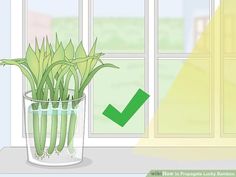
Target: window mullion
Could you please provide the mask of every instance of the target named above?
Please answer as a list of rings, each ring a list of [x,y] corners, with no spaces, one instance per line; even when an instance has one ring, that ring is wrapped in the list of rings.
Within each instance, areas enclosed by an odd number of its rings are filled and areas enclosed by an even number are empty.
[[[142,59],[144,62],[143,70],[145,70],[145,79],[144,88],[148,93],[149,91],[149,62],[146,60],[149,60],[149,41],[148,37],[149,31],[149,10],[148,12],[149,5],[148,1],[144,0],[143,0],[144,6],[143,5],[144,11],[144,25],[141,26],[144,28],[144,33],[145,37],[144,46],[144,52],[142,53],[135,52],[131,53],[130,52],[125,50],[120,52],[117,50],[111,53],[107,52],[107,54],[102,58],[105,60],[111,60],[106,62],[109,62],[114,61],[114,63],[119,61],[130,60],[138,61],[139,64]],[[92,82],[89,87],[89,121],[89,131],[90,137],[88,141],[90,142],[94,141],[94,137],[101,139],[110,137],[110,138],[114,137],[119,138],[130,138],[143,137],[143,136],[148,134],[147,130],[149,125],[148,124],[148,120],[149,106],[147,103],[145,106],[145,111],[144,116],[145,114],[144,125],[146,133],[121,133],[103,133],[93,132],[93,123],[94,119],[93,114],[94,110],[93,108],[94,100],[94,96],[93,94],[94,90],[93,88],[95,84]],[[94,12],[94,3],[96,7],[96,3],[95,0],[89,0],[89,28],[88,41],[90,49],[93,42],[94,32],[94,19],[96,16],[94,18],[94,14],[97,11]],[[123,145],[125,146],[129,145],[124,143]],[[103,39],[99,39],[98,42],[102,40]],[[105,7],[108,8],[110,7]],[[131,14],[132,16],[132,11]],[[143,20],[143,15],[142,18]],[[138,72],[137,75],[139,74]]]

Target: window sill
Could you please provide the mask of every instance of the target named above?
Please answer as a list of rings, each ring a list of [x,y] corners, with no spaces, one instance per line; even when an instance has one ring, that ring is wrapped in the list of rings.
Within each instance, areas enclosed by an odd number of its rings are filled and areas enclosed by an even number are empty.
[[[0,174],[17,174],[21,173],[28,174],[67,174],[112,174],[116,173],[121,174],[147,174],[152,169],[236,169],[236,154],[235,156],[236,148],[234,147],[229,148],[223,147],[203,148],[174,148],[176,147],[168,148],[140,148],[136,149],[132,148],[85,148],[84,153],[84,159],[82,163],[77,165],[65,167],[44,167],[33,165],[27,162],[26,149],[17,147],[5,147],[0,152]],[[143,153],[148,151],[149,155]],[[143,152],[141,154],[136,152]],[[135,151],[140,150],[142,151]]]

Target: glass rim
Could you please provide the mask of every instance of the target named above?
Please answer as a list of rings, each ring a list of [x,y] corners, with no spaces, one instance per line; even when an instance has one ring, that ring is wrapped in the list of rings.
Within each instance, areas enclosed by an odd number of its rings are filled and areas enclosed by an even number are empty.
[[[85,100],[86,96],[83,92],[83,94],[82,97],[75,99],[71,100],[73,99],[65,100],[60,100],[56,101],[48,100],[49,101],[45,100],[40,100],[34,99],[28,96],[29,93],[32,93],[32,90],[31,90],[29,91],[28,91],[23,94],[23,98],[26,100],[33,101],[33,102],[46,103],[61,103],[59,102],[63,103],[74,102],[78,101]],[[69,91],[74,91],[71,89],[69,89]]]

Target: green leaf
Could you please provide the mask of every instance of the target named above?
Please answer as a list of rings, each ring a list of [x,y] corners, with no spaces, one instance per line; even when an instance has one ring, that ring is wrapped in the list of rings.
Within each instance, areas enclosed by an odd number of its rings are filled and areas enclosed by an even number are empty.
[[[61,79],[60,77],[60,81],[59,82],[59,78],[61,74],[64,70],[66,67],[67,66],[63,67],[63,70],[61,66],[61,68],[58,73],[57,73],[55,77],[56,83],[58,82],[59,84],[60,98],[64,97],[63,96],[63,93],[65,88],[64,87],[65,83],[64,85],[64,74]],[[56,84],[56,86],[55,89],[57,86]],[[57,99],[59,99],[58,97]]]
[[[106,68],[107,67],[119,69],[120,68],[112,64],[106,63],[108,64],[103,64],[99,66],[94,69],[90,73],[86,79],[81,86],[79,92],[78,98],[80,98],[83,94],[84,90],[86,87],[90,82],[96,73],[103,68]]]
[[[75,67],[71,67],[70,70],[73,76],[74,80],[74,97],[78,97],[79,87],[79,79],[78,72],[77,72]]]
[[[5,59],[0,60],[0,65],[8,65],[3,63],[6,63],[10,60],[12,62],[13,61],[18,63],[19,64],[25,64],[26,63],[26,59],[24,58],[19,58],[15,59]]]
[[[44,37],[41,45],[40,53],[43,53],[41,52],[45,53],[45,39]]]
[[[50,99],[53,100],[54,93],[54,89],[52,81],[49,76],[48,78],[47,76],[46,80],[46,84],[47,84],[50,91]]]
[[[43,61],[43,69],[42,67],[43,71],[44,72],[48,66],[51,59],[49,58],[51,57],[49,54],[47,57],[46,55]]]
[[[39,63],[38,59],[35,53],[31,47],[30,44],[29,46],[26,53],[26,61],[30,69],[36,78],[38,79],[39,73],[40,72]]]
[[[45,49],[44,39],[43,41],[41,49],[42,57],[43,55],[43,60],[42,71],[44,72],[46,68],[47,68],[50,63],[51,65],[51,59],[52,61],[51,57],[51,53],[50,46],[47,36],[46,38],[46,52]],[[40,59],[42,59],[41,56]]]
[[[52,64],[58,61],[65,60],[65,54],[64,49],[62,45],[63,44],[60,44],[55,53],[52,59]],[[53,75],[54,77],[60,68],[59,64],[58,66],[54,67],[52,70]]]
[[[57,101],[58,99],[58,94],[60,87],[61,82],[64,77],[68,72],[71,66],[66,66],[59,75],[58,75],[56,84],[55,89],[54,99],[52,100]]]
[[[91,63],[90,66],[90,71],[92,71],[96,65],[99,60],[100,60],[101,63],[103,64],[103,63],[100,58],[102,58],[100,57],[104,55],[104,53],[96,53],[98,54],[94,54],[92,57]]]
[[[36,85],[34,81],[33,77],[27,69],[16,61],[17,60],[1,60],[1,64],[4,65],[14,65],[18,67],[26,78],[27,78],[30,84],[32,92],[32,98],[37,99],[36,94]]]
[[[44,64],[45,60],[44,62],[45,58],[45,40],[43,37],[43,39],[40,51],[39,64],[39,73],[38,80],[41,80],[42,75],[44,71]]]
[[[52,63],[52,58],[54,54],[52,46],[49,42],[47,35],[46,37],[46,57],[44,61],[43,68],[44,66],[44,72]],[[53,88],[54,82],[53,75],[51,71],[49,74],[49,77],[47,81],[46,80],[47,84],[49,79],[51,86],[51,87],[49,85],[49,89],[51,89],[50,91],[53,95],[52,89],[51,88],[52,86]]]
[[[48,98],[48,90],[49,92],[48,88],[49,90],[48,85],[45,85],[45,87],[43,93],[43,100],[47,100]],[[42,104],[41,104],[43,109],[47,109],[48,107],[48,103],[46,102],[42,102]]]
[[[48,39],[48,37],[46,37],[46,54],[47,56],[51,54],[51,50],[50,45]]]
[[[73,73],[69,72],[66,77],[64,88],[62,99],[62,100],[66,100],[68,94],[69,86],[72,74]]]
[[[52,58],[53,60],[54,53],[53,48],[51,44],[49,44],[50,52],[49,65],[49,66],[53,63]],[[54,85],[54,81],[53,77],[54,77],[52,72],[50,72],[49,75],[50,79]]]
[[[95,41],[88,55],[87,54],[81,42],[75,50],[74,46],[71,40],[70,40],[65,49],[62,44],[58,39],[58,37],[56,34],[55,51],[53,48],[47,37],[46,38],[46,45],[45,43],[45,39],[43,39],[42,45],[39,49],[37,38],[35,44],[35,52],[29,44],[26,54],[26,58],[17,59],[6,61],[8,60],[0,60],[0,65],[15,65],[19,67],[24,75],[29,81],[32,88],[33,94],[33,98],[44,100],[48,100],[48,94],[50,90],[50,100],[55,101],[60,100],[65,100],[69,99],[69,88],[71,79],[73,76],[74,84],[73,93],[72,99],[76,99],[80,98],[83,94],[85,88],[89,84],[96,73],[103,68],[108,67],[115,68],[119,68],[114,65],[110,64],[103,64],[101,60],[102,53],[96,53],[97,39]],[[74,101],[72,105],[74,107],[78,105],[79,101]],[[101,65],[96,67],[98,61],[101,61]],[[56,107],[59,105],[52,105]]]
[[[38,95],[39,97],[42,93],[42,90],[44,85],[46,81],[49,77],[49,74],[53,69],[54,68],[58,66],[60,67],[62,65],[66,65],[73,66],[71,63],[61,60],[59,61],[58,61],[52,64],[47,68],[43,74],[43,75],[38,87]]]
[[[20,64],[26,68],[27,68],[27,69],[32,77],[36,86],[37,86],[38,82],[37,78],[36,78],[30,69],[27,63],[26,62],[22,63],[17,62],[19,63],[17,64]]]
[[[89,53],[89,56],[94,56],[96,51],[97,42],[97,38],[94,42],[92,47]]]
[[[87,56],[86,52],[82,43],[81,41],[78,47],[77,46],[76,54],[76,58],[86,58]]]
[[[87,77],[87,76],[89,72],[87,70],[87,66],[88,60],[83,61],[81,62],[80,63],[79,61],[77,65],[82,79],[86,77]],[[81,41],[79,45],[77,48],[76,52],[75,57],[79,59],[77,60],[82,59],[86,59],[87,55],[82,43]]]
[[[74,80],[74,94],[73,98],[78,98],[79,96],[79,86],[80,88],[79,81],[78,72],[77,72],[75,67],[71,67],[70,70],[73,76]],[[72,107],[75,107],[78,101],[74,102],[72,102]]]
[[[36,37],[35,40],[35,53],[37,57],[38,59],[40,55],[40,51],[38,41]]]
[[[59,42],[57,33],[56,32],[56,37],[55,46],[55,50],[57,50],[60,44]]]
[[[66,47],[65,49],[65,53],[66,59],[71,60],[74,58],[74,46],[71,40],[70,41]]]
[[[50,47],[51,55],[54,55],[54,51],[52,45],[50,43]]]
[[[97,61],[101,58],[99,57],[100,58],[95,57],[93,58],[92,59],[89,64],[89,72],[93,70],[93,69],[97,63]],[[96,39],[89,53],[89,56],[92,57],[96,55],[96,49],[97,43],[97,39]],[[99,55],[102,56],[102,55],[103,54]]]

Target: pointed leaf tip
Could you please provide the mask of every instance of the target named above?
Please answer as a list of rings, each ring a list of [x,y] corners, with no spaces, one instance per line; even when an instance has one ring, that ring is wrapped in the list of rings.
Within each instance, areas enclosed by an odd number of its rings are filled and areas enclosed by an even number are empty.
[[[72,40],[70,40],[70,41],[67,45],[65,49],[65,53],[66,59],[72,60],[74,57],[74,46],[72,42]]]

